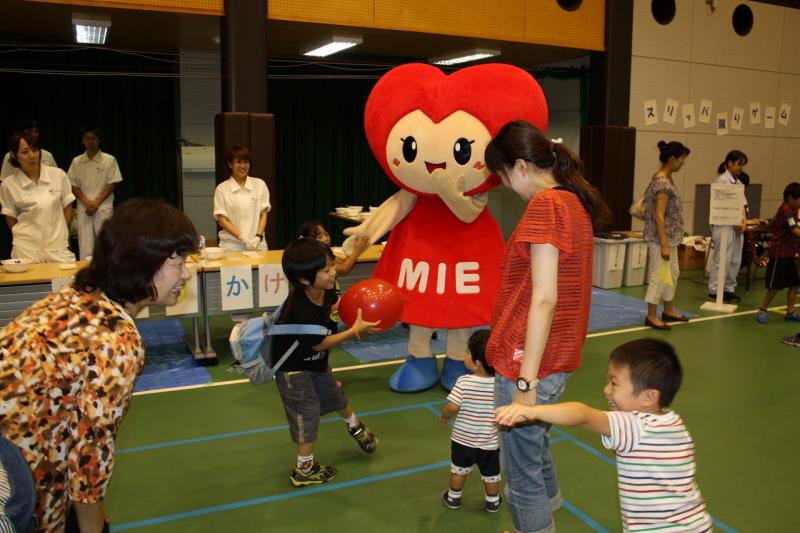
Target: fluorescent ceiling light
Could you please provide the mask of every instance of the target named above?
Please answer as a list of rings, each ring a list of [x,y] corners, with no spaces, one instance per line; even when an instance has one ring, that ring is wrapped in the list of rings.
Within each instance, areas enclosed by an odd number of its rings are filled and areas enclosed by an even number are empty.
[[[346,37],[338,36],[334,36],[330,42],[326,44],[302,53],[307,56],[322,57],[328,56],[334,54],[362,43],[363,41],[362,37],[358,36],[352,36]]]
[[[431,63],[445,66],[474,61],[500,55],[500,50],[484,49],[474,49],[454,54],[430,59]]]
[[[72,23],[74,27],[76,42],[84,44],[105,44],[111,24],[110,19],[96,17],[89,15],[79,15],[75,14],[72,19]]]

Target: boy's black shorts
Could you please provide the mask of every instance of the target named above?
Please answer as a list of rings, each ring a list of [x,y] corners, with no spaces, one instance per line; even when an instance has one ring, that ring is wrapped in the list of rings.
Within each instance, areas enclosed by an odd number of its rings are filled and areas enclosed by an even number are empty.
[[[767,289],[773,289],[778,290],[790,287],[800,287],[800,277],[794,257],[770,257],[766,270],[765,284]]]
[[[488,477],[500,475],[499,453],[499,449],[487,450],[466,446],[451,440],[451,461],[453,465],[463,468],[470,468],[476,463],[482,476]]]
[[[338,387],[329,367],[325,372],[302,371],[296,372],[276,372],[276,381],[289,425],[292,440],[296,443],[307,443],[316,441],[321,416],[336,411],[342,410],[347,406],[348,402],[342,390]]]

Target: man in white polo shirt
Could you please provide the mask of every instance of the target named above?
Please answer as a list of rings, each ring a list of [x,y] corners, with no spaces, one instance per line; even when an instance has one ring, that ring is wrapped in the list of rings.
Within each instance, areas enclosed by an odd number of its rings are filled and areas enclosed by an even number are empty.
[[[113,211],[114,187],[123,180],[115,157],[100,150],[101,135],[97,127],[90,125],[81,129],[82,143],[87,151],[73,159],[68,171],[73,193],[78,198],[77,221],[80,259],[85,259],[92,254],[95,239],[104,221],[111,217]]]
[[[23,119],[18,123],[15,131],[19,131],[24,137],[33,139],[32,141],[38,143],[39,133],[38,122],[34,119]],[[11,153],[7,151],[4,157],[0,174],[0,182],[15,171],[15,167],[11,165],[10,160]],[[53,167],[57,167],[57,164],[51,152],[40,148],[41,156],[41,165]]]

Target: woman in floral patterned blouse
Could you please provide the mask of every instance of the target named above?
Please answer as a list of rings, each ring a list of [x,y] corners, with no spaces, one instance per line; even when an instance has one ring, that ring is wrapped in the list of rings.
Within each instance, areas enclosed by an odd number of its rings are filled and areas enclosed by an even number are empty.
[[[688,318],[680,314],[673,308],[672,304],[680,271],[677,254],[677,247],[683,240],[683,208],[680,195],[671,175],[680,170],[690,152],[689,148],[677,141],[668,142],[658,142],[660,167],[653,177],[645,193],[644,199],[645,211],[644,238],[648,244],[648,260],[652,266],[645,300],[648,305],[648,313],[645,319],[645,325],[662,330],[672,329],[667,322],[688,321]],[[668,262],[672,284],[666,283],[658,274],[663,260]],[[657,314],[658,304],[663,301],[664,306],[660,319]]]
[[[186,254],[196,249],[198,236],[190,220],[183,213],[162,201],[137,199],[123,203],[103,226],[95,243],[92,263],[79,272],[74,283],[32,305],[0,331],[0,433],[19,448],[33,472],[37,496],[36,513],[42,532],[62,531],[69,506],[73,505],[82,532],[100,532],[105,525],[103,501],[113,470],[115,440],[121,419],[128,408],[135,382],[143,366],[144,348],[132,317],[145,305],[174,305],[189,274],[184,262]]]

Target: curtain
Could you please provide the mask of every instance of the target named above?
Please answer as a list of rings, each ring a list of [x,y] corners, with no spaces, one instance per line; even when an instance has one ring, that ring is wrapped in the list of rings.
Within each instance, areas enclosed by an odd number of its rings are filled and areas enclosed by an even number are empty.
[[[268,111],[276,115],[276,153],[279,190],[274,194],[273,207],[277,209],[279,244],[281,248],[298,236],[298,228],[307,220],[317,218],[331,232],[332,244],[337,245],[343,241],[342,230],[349,225],[328,215],[337,206],[349,205],[376,206],[399,189],[385,174],[371,153],[364,131],[363,116],[366,100],[376,80],[372,79],[270,79],[268,85]]]

